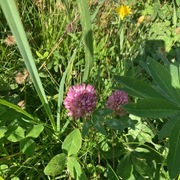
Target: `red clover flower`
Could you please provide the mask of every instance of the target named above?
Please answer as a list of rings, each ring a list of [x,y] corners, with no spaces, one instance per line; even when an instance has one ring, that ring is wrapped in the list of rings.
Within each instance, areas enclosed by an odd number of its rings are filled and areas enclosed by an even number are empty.
[[[128,94],[123,91],[117,90],[116,91],[112,93],[109,97],[107,101],[107,103],[106,107],[113,110],[116,115],[121,116],[125,115],[126,113],[127,112],[123,109],[122,108],[121,106],[127,103],[128,103]]]
[[[64,101],[65,108],[68,110],[68,116],[72,116],[73,118],[78,119],[81,117],[87,117],[92,114],[93,111],[96,106],[96,101],[97,99],[96,92],[93,86],[92,85],[88,85],[82,84],[83,85],[78,85],[70,87],[70,88]]]

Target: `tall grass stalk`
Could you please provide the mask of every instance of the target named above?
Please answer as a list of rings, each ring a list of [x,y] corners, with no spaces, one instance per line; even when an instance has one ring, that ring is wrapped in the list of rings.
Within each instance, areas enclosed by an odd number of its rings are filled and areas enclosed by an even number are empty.
[[[35,87],[39,97],[44,107],[48,117],[49,118],[53,129],[56,130],[56,127],[54,119],[50,108],[44,91],[41,81],[39,77],[37,69],[32,55],[31,51],[23,26],[14,0],[0,0],[0,4],[2,8],[4,14],[6,18],[12,32],[16,40],[16,42],[23,58],[26,66],[29,72],[33,83]]]
[[[84,41],[85,49],[85,69],[83,77],[83,81],[85,81],[87,80],[92,66],[93,60],[93,37],[92,26],[91,21],[90,14],[88,6],[88,4],[87,0],[77,0],[77,1],[79,8],[80,12],[80,16],[82,28]]]
[[[35,119],[34,118],[31,114],[28,113],[24,110],[16,105],[13,104],[4,100],[0,99],[0,104],[4,106],[8,107],[15,110],[16,111],[22,114],[31,119]]]
[[[68,74],[71,75],[73,64],[75,57],[75,56],[77,52],[77,47],[74,51],[72,56],[64,73],[63,74],[60,84],[59,89],[58,98],[58,102],[57,117],[57,132],[59,132],[61,128],[60,123],[61,118],[60,115],[62,105],[64,92],[64,86],[66,78],[66,76],[68,80],[68,77],[69,79]]]

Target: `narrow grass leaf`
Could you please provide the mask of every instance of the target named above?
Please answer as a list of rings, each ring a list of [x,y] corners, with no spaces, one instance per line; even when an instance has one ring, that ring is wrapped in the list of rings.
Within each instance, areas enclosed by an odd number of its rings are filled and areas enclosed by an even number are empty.
[[[93,60],[93,38],[92,27],[90,14],[88,6],[88,4],[87,0],[77,0],[80,12],[81,23],[82,27],[84,41],[85,49],[85,68],[83,77],[83,81],[85,81],[87,80],[92,66]]]
[[[39,77],[38,73],[34,60],[32,56],[31,50],[28,42],[27,39],[22,23],[14,0],[7,0],[9,1],[0,0],[0,4],[12,32],[16,40],[16,42],[23,58],[25,62],[25,64],[29,72],[34,85],[41,101],[49,118],[53,129],[56,130],[56,128],[53,116],[46,97],[41,81]]]
[[[176,26],[178,17],[177,16],[177,11],[176,7],[175,0],[173,0],[173,23],[176,28]]]
[[[16,105],[13,104],[7,101],[0,99],[0,104],[8,107],[15,110],[16,111],[22,114],[31,119],[35,119],[34,118],[31,114],[28,113],[24,110]]]
[[[180,148],[180,121],[179,121],[180,119],[178,119],[178,120],[174,126],[173,130],[171,132],[169,139],[169,153],[167,159],[167,163],[169,174],[171,179],[177,178],[180,172],[180,154],[179,156]]]
[[[67,75],[68,73],[71,74],[74,60],[75,60],[75,58],[77,51],[77,47],[74,51],[72,56],[64,73],[63,74],[60,84],[59,88],[58,99],[57,115],[56,125],[57,127],[57,132],[59,132],[61,128],[60,122],[61,118],[60,116],[62,104],[63,103],[64,87],[65,81],[67,76],[68,79],[68,75]]]

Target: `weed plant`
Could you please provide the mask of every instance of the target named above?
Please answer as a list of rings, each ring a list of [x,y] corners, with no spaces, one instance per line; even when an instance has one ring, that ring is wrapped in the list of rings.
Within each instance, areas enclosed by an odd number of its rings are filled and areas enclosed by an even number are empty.
[[[5,1],[0,0],[0,118],[0,180],[53,179],[75,179],[79,180],[94,179],[111,180],[142,179],[178,179],[180,170],[180,159],[178,155],[180,148],[180,125],[179,121],[180,101],[180,85],[179,74],[180,52],[180,0],[169,1],[161,0],[156,1],[150,0],[146,1],[126,0],[122,1],[104,0],[14,0]],[[95,89],[97,97],[97,103],[93,113],[76,120],[68,115],[68,111],[63,104],[70,87],[84,84],[91,84]],[[127,93],[129,103],[120,105],[119,109],[123,112],[123,116],[118,116],[113,109],[108,109],[107,101],[114,91],[122,91]],[[122,5],[130,10],[123,9],[123,18],[116,9]]]

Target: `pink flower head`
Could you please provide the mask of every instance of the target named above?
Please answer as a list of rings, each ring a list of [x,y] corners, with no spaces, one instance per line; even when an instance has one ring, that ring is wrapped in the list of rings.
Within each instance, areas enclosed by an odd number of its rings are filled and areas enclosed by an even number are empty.
[[[96,92],[93,86],[92,85],[88,85],[82,84],[83,85],[78,85],[70,87],[70,88],[64,101],[65,108],[68,110],[68,116],[71,116],[75,118],[75,119],[79,119],[81,117],[88,117],[93,111],[96,105],[97,95],[96,97]]]
[[[127,103],[128,101],[128,94],[123,91],[117,90],[116,91],[112,93],[109,97],[107,101],[107,103],[106,107],[113,110],[114,111],[116,115],[121,116],[125,115],[126,113],[124,109],[123,110],[121,106]]]

